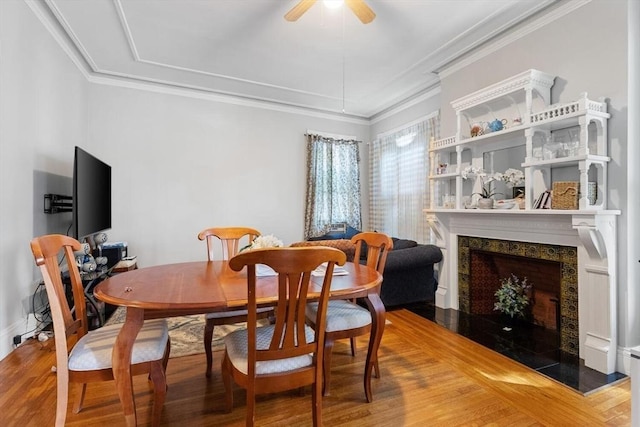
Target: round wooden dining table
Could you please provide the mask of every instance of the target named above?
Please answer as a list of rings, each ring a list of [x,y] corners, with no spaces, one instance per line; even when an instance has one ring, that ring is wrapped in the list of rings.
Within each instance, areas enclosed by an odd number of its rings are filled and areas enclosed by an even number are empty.
[[[94,295],[103,302],[127,308],[126,320],[117,338],[112,355],[115,383],[123,408],[127,425],[133,426],[137,425],[131,368],[131,354],[134,341],[145,319],[160,318],[203,313],[219,310],[237,310],[248,306],[246,268],[238,272],[232,270],[226,261],[202,261],[153,266],[118,274],[106,279],[95,288]],[[332,276],[330,299],[364,298],[372,315],[372,328],[365,367],[364,384],[367,400],[371,401],[371,377],[385,325],[385,309],[379,297],[379,286],[383,278],[376,270],[363,265],[347,262],[344,267],[348,274]],[[257,304],[267,306],[277,303],[277,276],[257,277]],[[309,298],[319,297],[323,280],[321,276],[312,276]]]

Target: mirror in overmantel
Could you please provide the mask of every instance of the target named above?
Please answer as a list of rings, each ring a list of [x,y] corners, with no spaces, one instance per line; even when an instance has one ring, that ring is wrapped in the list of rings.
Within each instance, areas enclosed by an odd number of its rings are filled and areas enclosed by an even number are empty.
[[[483,168],[489,175],[497,172],[504,173],[509,169],[514,169],[522,171],[521,164],[525,158],[526,151],[524,145],[501,149],[483,153]],[[524,182],[514,185],[501,181],[492,181],[493,188],[492,189],[497,195],[493,198],[498,200],[505,199],[510,199],[517,196],[516,192],[520,190],[520,187],[524,187]]]

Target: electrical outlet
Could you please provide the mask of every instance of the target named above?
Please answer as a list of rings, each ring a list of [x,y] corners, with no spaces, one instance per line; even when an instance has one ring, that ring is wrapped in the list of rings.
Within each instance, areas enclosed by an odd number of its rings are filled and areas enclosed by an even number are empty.
[[[15,335],[13,338],[13,344],[17,346],[21,344],[21,339],[22,339],[21,335]]]

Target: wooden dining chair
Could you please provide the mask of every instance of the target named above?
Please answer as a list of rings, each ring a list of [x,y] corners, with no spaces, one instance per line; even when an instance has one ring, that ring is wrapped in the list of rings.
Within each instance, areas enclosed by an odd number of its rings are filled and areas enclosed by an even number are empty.
[[[246,244],[252,243],[260,234],[258,230],[247,227],[213,227],[204,230],[198,234],[198,240],[206,240],[208,260],[212,262],[215,258],[215,250],[216,242],[220,242],[222,249],[222,260],[228,260],[237,254],[243,248],[239,246],[244,239]],[[212,346],[214,327],[220,325],[228,325],[247,321],[247,310],[235,310],[231,311],[216,311],[205,314],[205,326],[203,343],[207,361],[206,374],[207,379],[211,376],[213,361]],[[260,308],[259,318],[267,318],[273,313],[273,309],[269,307]]]
[[[340,339],[350,338],[352,356],[356,355],[356,348],[355,337],[371,333],[372,326],[372,317],[369,310],[359,305],[355,301],[341,300],[333,300],[329,302],[327,311],[324,359],[324,378],[323,395],[329,395],[331,359],[334,341]],[[377,270],[381,275],[383,273],[388,253],[393,247],[393,240],[385,234],[374,232],[362,232],[352,237],[350,241],[356,245],[354,262],[359,262],[364,247],[366,244],[366,265]],[[318,305],[313,301],[306,307],[307,321],[315,330],[319,326],[313,321],[317,316]],[[380,377],[377,354],[373,354],[372,359],[375,370],[376,377]],[[368,403],[372,400],[370,384],[365,384],[365,393]]]
[[[226,408],[229,413],[233,407],[233,382],[246,389],[247,414],[246,425],[253,426],[255,418],[255,398],[257,394],[272,393],[312,385],[312,413],[314,426],[322,426],[322,369],[325,316],[334,266],[346,263],[346,255],[337,249],[325,247],[304,248],[270,248],[241,253],[230,260],[230,267],[238,272],[247,266],[248,301],[248,317],[247,328],[235,331],[225,337],[225,349],[222,371],[226,394]],[[260,280],[272,280],[278,289],[275,323],[257,328],[257,320],[259,297],[256,291],[256,264],[266,264],[277,272],[279,276]],[[316,299],[319,291],[315,322],[319,327],[315,331],[305,323],[305,310],[310,292]],[[322,263],[327,263],[327,273],[322,280],[322,289],[311,281],[311,272]]]
[[[89,331],[86,312],[86,302],[82,282],[73,252],[80,250],[81,244],[73,238],[62,235],[45,235],[31,240],[31,249],[42,274],[50,306],[55,340],[57,388],[56,426],[60,427],[65,424],[70,383],[78,384],[78,398],[73,410],[77,414],[82,408],[87,383],[92,382],[113,380],[112,359],[112,351],[122,324],[116,324]],[[161,412],[166,396],[166,367],[170,351],[170,342],[166,321],[162,320],[145,321],[133,346],[132,361],[132,375],[147,374],[154,385],[154,400],[152,414],[152,425],[159,425]],[[65,257],[73,296],[73,307],[68,303],[60,267]],[[59,260],[61,252],[63,259]]]

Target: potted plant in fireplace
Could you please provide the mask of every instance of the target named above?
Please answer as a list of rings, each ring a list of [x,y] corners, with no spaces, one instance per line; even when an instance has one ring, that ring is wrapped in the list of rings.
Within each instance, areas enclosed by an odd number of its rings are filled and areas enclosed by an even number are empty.
[[[509,277],[501,279],[501,286],[495,293],[496,301],[494,305],[494,310],[503,313],[509,320],[518,319],[527,319],[530,314],[531,292],[531,285],[527,283],[527,278],[522,279],[518,278],[515,274],[511,274]]]

